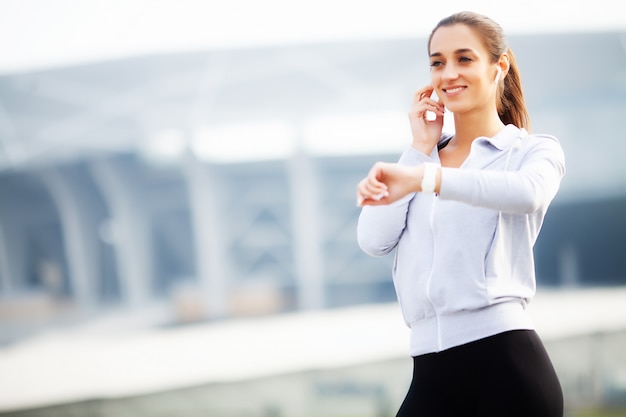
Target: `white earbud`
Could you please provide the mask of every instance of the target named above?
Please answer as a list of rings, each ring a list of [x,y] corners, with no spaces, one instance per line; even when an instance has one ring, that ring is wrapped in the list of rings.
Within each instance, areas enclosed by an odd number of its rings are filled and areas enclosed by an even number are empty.
[[[498,65],[497,70],[497,72],[494,82],[495,83],[497,84],[499,80],[502,73],[502,71],[500,67]]]

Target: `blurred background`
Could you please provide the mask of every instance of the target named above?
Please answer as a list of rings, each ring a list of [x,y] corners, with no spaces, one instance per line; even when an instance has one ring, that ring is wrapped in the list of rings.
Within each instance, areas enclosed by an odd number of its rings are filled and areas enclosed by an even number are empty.
[[[520,66],[534,132],[557,135],[566,153],[567,173],[535,249],[538,295],[529,308],[562,379],[568,416],[626,416],[626,136],[622,124],[626,115],[626,20],[618,1],[528,1],[518,6],[492,1],[442,1],[435,4],[405,0],[288,2],[282,1],[119,0],[0,0],[0,416],[142,416],[357,417],[394,415],[410,382],[412,362],[408,356],[408,330],[403,325],[390,276],[392,257],[370,259],[356,245],[355,186],[376,160],[395,161],[411,139],[406,116],[414,90],[429,82],[425,39],[441,17],[464,9],[488,14],[504,27]]]

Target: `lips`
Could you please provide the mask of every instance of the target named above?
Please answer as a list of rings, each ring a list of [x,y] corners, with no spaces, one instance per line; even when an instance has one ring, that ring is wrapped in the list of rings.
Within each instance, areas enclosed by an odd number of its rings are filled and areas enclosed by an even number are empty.
[[[461,86],[454,86],[450,87],[441,89],[447,94],[454,94],[459,93],[465,89],[467,87]]]

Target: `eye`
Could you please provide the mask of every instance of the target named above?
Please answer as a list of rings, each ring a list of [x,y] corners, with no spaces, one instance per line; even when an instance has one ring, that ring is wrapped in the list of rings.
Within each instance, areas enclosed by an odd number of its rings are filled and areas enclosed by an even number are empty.
[[[461,56],[460,58],[459,56],[459,62],[463,63],[467,63],[473,61],[470,57],[465,56]]]
[[[430,66],[432,68],[438,67],[444,64],[443,63],[442,61],[431,61]]]

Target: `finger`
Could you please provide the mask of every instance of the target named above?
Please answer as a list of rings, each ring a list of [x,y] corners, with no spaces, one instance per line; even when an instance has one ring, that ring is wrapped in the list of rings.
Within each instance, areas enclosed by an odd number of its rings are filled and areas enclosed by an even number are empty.
[[[357,190],[365,197],[373,195],[378,194],[387,190],[387,185],[379,179],[383,176],[386,164],[382,162],[376,162],[372,167],[365,178],[360,181],[357,186]]]
[[[357,188],[357,200],[362,200],[369,197],[371,195],[370,191],[368,191],[365,180],[364,180],[359,183],[359,184]]]
[[[434,90],[434,88],[430,85],[428,85],[416,91],[414,95],[413,103],[416,104],[421,101],[424,97],[430,98]]]
[[[357,193],[356,198],[357,202],[357,206],[362,206],[365,202],[376,201],[381,201],[389,196],[389,192],[385,190],[375,194],[368,192],[361,192],[360,189]]]
[[[423,107],[427,109],[425,110],[440,111],[444,111],[445,107],[443,104],[435,100],[430,98],[427,98],[422,100],[414,107],[418,107],[421,108]]]
[[[387,188],[385,184],[381,183],[376,184],[371,182],[369,178],[364,179],[366,180],[361,181],[357,187],[357,202],[366,199],[379,199],[387,195],[388,195]]]
[[[357,208],[358,207],[362,207],[364,204],[365,199],[361,194],[357,192],[356,201]]]
[[[367,183],[361,191],[361,195],[367,198],[377,198],[377,196],[387,194],[387,189],[386,185],[381,183],[377,184]]]
[[[413,103],[412,107],[412,111],[418,112],[422,112],[427,110],[438,111],[445,111],[445,106],[437,100],[425,96]]]
[[[391,164],[383,163],[377,163],[376,165],[370,174],[371,178],[371,183],[378,193],[384,192],[388,191],[388,186],[387,182],[389,178],[388,177],[388,169],[391,169]]]
[[[434,121],[438,118],[440,118],[444,117],[445,111],[441,108],[437,106],[438,107],[432,107],[428,110],[427,110],[425,116],[424,114],[424,118],[428,121]]]
[[[390,204],[389,203],[387,196],[385,196],[379,199],[365,199],[361,200],[360,204],[357,205],[362,206],[377,206]]]
[[[385,184],[377,178],[378,174],[378,170],[372,169],[364,179],[360,181],[357,187],[360,192],[365,193],[369,191],[376,191],[382,188],[387,188]]]
[[[438,103],[434,102],[430,102],[428,103],[421,103],[414,109],[409,113],[409,117],[413,119],[426,119],[427,113],[432,112],[441,117],[445,114],[445,110],[444,106]]]

